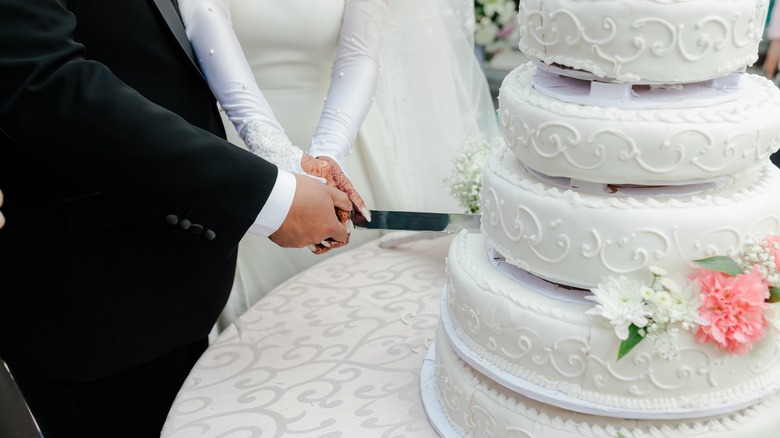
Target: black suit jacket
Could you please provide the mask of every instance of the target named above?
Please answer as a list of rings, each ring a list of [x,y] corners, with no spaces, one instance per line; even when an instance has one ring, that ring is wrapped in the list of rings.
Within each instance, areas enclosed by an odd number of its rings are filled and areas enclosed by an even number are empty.
[[[233,280],[237,244],[263,206],[275,182],[277,168],[226,141],[213,96],[182,42],[183,30],[168,0],[0,0],[0,188],[5,194],[6,227],[0,230],[0,357],[43,377],[79,381],[94,379],[139,364],[206,336],[224,305]]]

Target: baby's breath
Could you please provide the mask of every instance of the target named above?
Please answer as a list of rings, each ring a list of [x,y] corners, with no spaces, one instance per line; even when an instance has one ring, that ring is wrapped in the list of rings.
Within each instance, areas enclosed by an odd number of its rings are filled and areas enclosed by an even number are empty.
[[[445,183],[449,185],[451,194],[467,212],[478,213],[481,209],[481,199],[482,175],[485,164],[492,153],[501,143],[500,139],[493,140],[469,140],[463,146],[460,152],[453,161],[454,165],[451,177],[446,179]]]
[[[755,266],[757,266],[761,274],[771,286],[780,286],[780,273],[778,271],[774,253],[778,250],[777,243],[771,242],[761,238],[760,240],[752,241],[745,244],[740,257],[736,258],[737,264],[746,272],[750,271]]]

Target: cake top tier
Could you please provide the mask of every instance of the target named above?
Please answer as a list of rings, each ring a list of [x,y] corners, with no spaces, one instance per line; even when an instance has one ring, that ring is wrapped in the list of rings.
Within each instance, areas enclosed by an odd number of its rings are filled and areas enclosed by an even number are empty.
[[[623,82],[691,83],[723,76],[743,69],[756,61],[770,0],[520,0],[518,19],[521,37],[519,47],[526,55],[563,70],[570,69],[588,72],[599,78]]]

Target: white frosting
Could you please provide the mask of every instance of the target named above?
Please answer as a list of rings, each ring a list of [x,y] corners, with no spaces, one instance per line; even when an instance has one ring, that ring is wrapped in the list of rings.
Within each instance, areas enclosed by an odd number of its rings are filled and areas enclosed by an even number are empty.
[[[742,74],[739,83],[740,92],[737,98],[726,102],[675,109],[623,109],[561,102],[534,89],[531,83],[536,69],[531,62],[517,68],[504,79],[499,96],[499,117],[504,139],[513,152],[528,167],[550,176],[564,176],[581,180],[621,184],[645,184],[710,179],[741,173],[766,163],[770,155],[780,147],[780,91],[771,81],[756,75]]]
[[[521,0],[518,18],[521,33],[520,50],[535,60],[511,71],[502,84],[499,99],[499,118],[507,146],[496,151],[484,169],[482,195],[482,234],[461,233],[453,241],[447,260],[448,283],[444,289],[441,324],[435,346],[435,381],[439,404],[453,430],[463,437],[731,438],[777,436],[780,419],[775,413],[780,407],[780,339],[771,331],[745,355],[729,355],[712,344],[702,344],[681,327],[674,343],[681,356],[668,360],[646,339],[618,361],[619,341],[607,319],[586,313],[595,304],[582,298],[589,292],[561,287],[594,288],[606,274],[651,282],[651,265],[686,276],[697,267],[693,260],[716,255],[735,256],[748,240],[780,232],[780,172],[767,158],[780,147],[780,91],[766,78],[739,73],[756,60],[769,0]],[[560,78],[556,74],[632,85],[594,83]],[[487,247],[502,255],[507,265],[490,260]],[[535,63],[547,71],[536,77]]]
[[[617,438],[621,435],[626,438],[743,438],[748,437],[767,438],[776,436],[780,419],[775,413],[780,409],[780,398],[776,397],[765,400],[749,408],[725,415],[678,421],[672,420],[625,420],[579,413],[540,403],[504,388],[470,367],[453,352],[440,327],[435,344],[435,372],[439,403],[453,429],[462,437],[575,438]]]
[[[635,191],[601,194],[562,190],[530,175],[508,149],[501,148],[490,158],[483,175],[483,200],[482,228],[486,241],[504,256],[509,263],[553,282],[588,289],[596,286],[603,275],[625,276],[647,281],[653,279],[647,268],[654,265],[687,276],[696,266],[694,260],[717,255],[735,256],[746,241],[762,236],[780,233],[780,198],[776,189],[780,186],[780,170],[769,164],[736,180],[727,186],[693,195],[659,195],[651,189],[644,197]]]
[[[672,83],[695,82],[722,76],[755,63],[770,0],[522,0],[519,8],[520,50],[530,57],[539,59],[547,64],[556,64],[590,72],[599,77],[611,78],[624,82],[636,82],[644,80]]]
[[[608,416],[681,418],[718,412],[731,406],[748,405],[780,387],[780,342],[773,336],[767,336],[745,355],[729,355],[713,345],[696,342],[691,332],[681,329],[677,341],[682,357],[672,360],[662,358],[649,341],[642,342],[623,358],[616,360],[620,342],[607,320],[584,313],[594,305],[566,298],[567,291],[562,289],[555,295],[527,287],[494,268],[487,256],[483,235],[462,233],[453,241],[447,260],[449,278],[447,304],[443,318],[454,327],[451,336],[464,344],[465,349],[490,363],[483,371],[494,367],[513,376],[502,383],[509,387],[533,390],[537,400],[544,390],[558,393],[565,404],[552,400],[548,403],[587,413],[601,412]],[[530,385],[511,384],[516,379],[524,381]]]

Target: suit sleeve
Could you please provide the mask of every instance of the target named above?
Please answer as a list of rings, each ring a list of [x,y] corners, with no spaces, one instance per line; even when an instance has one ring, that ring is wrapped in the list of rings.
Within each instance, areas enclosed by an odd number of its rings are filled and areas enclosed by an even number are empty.
[[[277,167],[205,131],[191,125],[175,114],[149,101],[117,78],[103,64],[84,59],[82,46],[73,40],[76,18],[58,1],[0,0],[0,129],[18,145],[73,178],[82,179],[125,202],[142,216],[162,220],[168,215],[180,212],[218,226],[218,238],[209,243],[219,251],[232,252],[240,239],[256,218],[272,190],[277,177]]]

